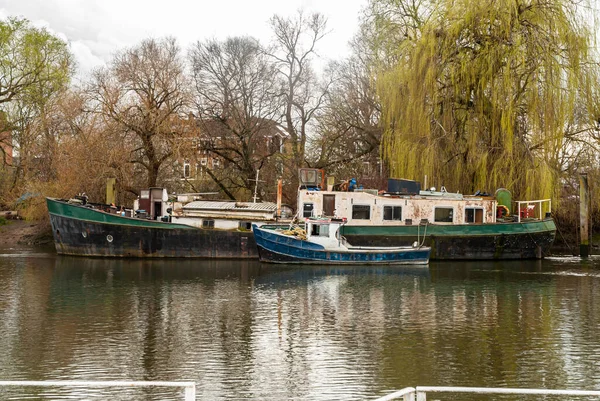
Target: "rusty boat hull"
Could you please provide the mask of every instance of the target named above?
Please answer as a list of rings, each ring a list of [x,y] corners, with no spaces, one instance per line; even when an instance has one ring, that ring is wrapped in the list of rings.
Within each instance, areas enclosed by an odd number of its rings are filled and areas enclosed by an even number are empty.
[[[57,254],[96,257],[155,258],[211,258],[258,259],[258,254],[252,231],[206,229],[160,221],[119,216],[81,205],[71,204],[57,199],[47,198],[47,205]]]
[[[522,259],[539,259],[549,254],[556,235],[556,226],[552,218],[541,220],[530,220],[526,221],[488,224],[440,225],[435,224],[411,226],[343,226],[342,233],[348,241],[359,246],[408,246],[415,242],[431,248],[431,260],[499,260]]]

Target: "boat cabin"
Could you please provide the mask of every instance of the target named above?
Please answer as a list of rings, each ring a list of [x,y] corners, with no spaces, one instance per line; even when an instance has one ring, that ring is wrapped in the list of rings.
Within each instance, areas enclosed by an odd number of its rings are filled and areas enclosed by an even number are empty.
[[[439,192],[433,188],[421,191],[419,183],[414,181],[389,179],[388,190],[364,189],[351,180],[340,185],[321,185],[315,180],[308,184],[301,182],[298,192],[297,205],[299,218],[307,218],[313,216],[333,217],[347,216],[347,226],[362,226],[366,225],[389,226],[429,224],[451,225],[464,224],[487,224],[508,221],[521,221],[521,219],[544,219],[550,211],[551,205],[549,200],[522,202],[512,202],[510,192],[505,189],[499,189],[494,196],[487,194],[464,195],[459,193],[451,193],[442,188]]]
[[[173,204],[173,210],[171,216],[171,221],[175,223],[179,223],[206,229],[214,229],[251,231],[251,222],[262,221],[276,221],[275,217],[277,209],[277,204],[270,202],[259,202],[213,201],[206,200],[202,201],[195,201],[185,204],[177,203]]]
[[[151,188],[146,190],[142,190],[139,199],[134,202],[135,217],[139,217],[154,220],[158,220],[187,225],[204,229],[251,231],[251,221],[276,221],[277,204],[270,202],[245,202],[210,200],[202,200],[203,196],[213,194],[211,193],[183,194],[169,196],[165,188]]]
[[[312,217],[305,220],[306,239],[311,242],[322,246],[327,249],[338,248],[342,242],[342,238],[340,234],[340,227],[345,224],[347,220],[344,218],[324,218]]]

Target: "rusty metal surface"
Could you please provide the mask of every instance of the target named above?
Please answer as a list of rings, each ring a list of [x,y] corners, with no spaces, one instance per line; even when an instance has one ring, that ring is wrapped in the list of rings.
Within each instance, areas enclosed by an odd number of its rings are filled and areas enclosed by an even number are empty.
[[[555,237],[555,232],[551,231],[544,232],[506,235],[460,236],[430,236],[426,237],[423,244],[432,248],[431,260],[467,260],[538,259],[547,255]],[[416,236],[353,235],[345,235],[348,241],[354,245],[363,246],[407,246],[418,240]]]
[[[128,226],[87,221],[51,215],[50,220],[53,232],[57,253],[69,255],[89,256],[150,258],[230,258],[253,259],[258,258],[257,247],[251,232],[218,230],[190,229],[159,229],[151,227]]]

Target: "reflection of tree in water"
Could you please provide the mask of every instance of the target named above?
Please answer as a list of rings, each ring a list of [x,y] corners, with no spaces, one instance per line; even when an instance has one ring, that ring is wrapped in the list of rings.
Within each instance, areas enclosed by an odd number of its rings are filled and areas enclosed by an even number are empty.
[[[201,399],[337,399],[359,394],[365,398],[381,391],[417,385],[447,385],[537,387],[545,380],[548,388],[592,387],[600,352],[594,328],[600,325],[595,286],[600,276],[586,267],[570,267],[555,261],[504,263],[433,263],[429,268],[391,267],[280,266],[230,261],[159,261],[63,258],[27,261],[13,267],[0,258],[0,318],[10,318],[10,325],[0,321],[2,353],[0,357],[0,370],[5,377],[90,379],[189,380],[196,382]],[[132,392],[139,399],[174,398],[173,393],[161,389]]]

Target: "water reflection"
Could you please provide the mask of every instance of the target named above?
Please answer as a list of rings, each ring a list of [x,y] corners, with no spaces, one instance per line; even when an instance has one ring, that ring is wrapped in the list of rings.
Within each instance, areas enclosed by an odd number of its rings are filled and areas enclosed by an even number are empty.
[[[595,389],[600,383],[600,345],[597,334],[600,323],[597,259],[582,264],[560,258],[541,261],[433,263],[428,267],[280,267],[255,262],[178,260],[174,261],[117,260],[58,257],[36,253],[23,256],[0,257],[0,375],[1,379],[30,380],[60,379],[79,380],[187,380],[197,382],[198,399],[292,399],[296,400],[365,399],[407,386],[424,385],[498,386]],[[106,391],[62,389],[35,392],[33,399],[70,398],[107,399]],[[151,389],[109,393],[113,399],[183,399],[175,390]],[[10,391],[4,399],[22,399],[24,392]]]

